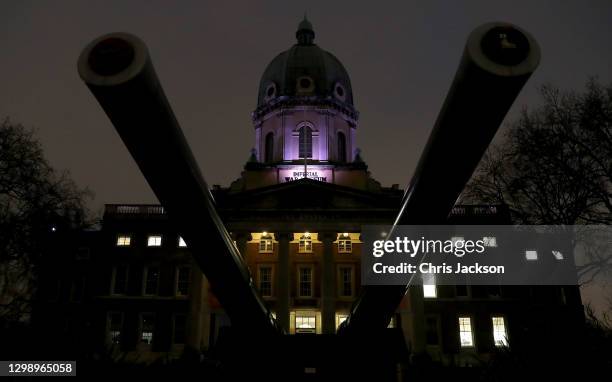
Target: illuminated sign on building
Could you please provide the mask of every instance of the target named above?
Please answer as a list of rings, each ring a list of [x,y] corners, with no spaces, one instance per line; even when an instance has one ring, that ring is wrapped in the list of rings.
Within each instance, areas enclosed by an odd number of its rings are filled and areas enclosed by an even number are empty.
[[[323,182],[331,182],[331,169],[323,169],[313,166],[308,166],[305,171],[304,166],[296,166],[296,167],[284,169],[280,169],[279,176],[281,182],[287,182],[294,181],[299,179],[306,178],[315,180]]]

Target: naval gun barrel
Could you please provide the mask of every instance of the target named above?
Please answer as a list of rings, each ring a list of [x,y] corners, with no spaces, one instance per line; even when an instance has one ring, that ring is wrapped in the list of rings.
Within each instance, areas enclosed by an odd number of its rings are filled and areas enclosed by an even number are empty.
[[[529,33],[516,26],[505,23],[487,23],[476,28],[469,36],[457,72],[416,169],[403,197],[400,211],[393,225],[443,224],[519,93],[540,62],[540,50],[538,44]],[[374,286],[364,286],[340,332],[364,332],[386,327],[408,289],[408,286]]]
[[[152,189],[167,213],[170,220],[188,245],[192,254],[210,283],[213,291],[236,329],[264,335],[281,332],[254,286],[249,271],[218,214],[212,196],[161,86],[155,71],[146,45],[137,37],[126,33],[112,33],[93,40],[83,51],[78,60],[78,72],[109,118]]]

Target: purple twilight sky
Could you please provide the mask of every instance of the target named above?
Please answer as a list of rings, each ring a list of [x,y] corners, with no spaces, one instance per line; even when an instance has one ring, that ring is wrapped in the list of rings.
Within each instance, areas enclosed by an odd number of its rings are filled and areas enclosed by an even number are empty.
[[[344,63],[352,79],[356,105],[361,114],[357,141],[374,176],[384,184],[407,184],[452,80],[467,34],[480,23],[497,20],[513,22],[531,32],[542,46],[542,63],[517,100],[506,122],[523,106],[538,102],[536,86],[546,82],[570,89],[580,89],[591,74],[606,82],[612,81],[612,49],[608,49],[612,28],[612,2],[506,2],[483,1],[381,2],[360,4],[353,1],[266,2],[70,1],[39,2],[4,1],[0,15],[3,58],[0,64],[0,115],[36,128],[51,163],[58,168],[70,170],[79,185],[90,187],[96,195],[92,205],[95,212],[105,203],[136,203],[155,202],[155,198],[103,112],[78,77],[75,64],[81,49],[93,38],[111,31],[128,31],[141,37],[148,45],[163,86],[209,184],[227,185],[238,176],[255,140],[249,114],[255,107],[258,82],[266,65],[278,53],[294,44],[296,27],[306,9],[316,31],[316,43],[335,54]]]

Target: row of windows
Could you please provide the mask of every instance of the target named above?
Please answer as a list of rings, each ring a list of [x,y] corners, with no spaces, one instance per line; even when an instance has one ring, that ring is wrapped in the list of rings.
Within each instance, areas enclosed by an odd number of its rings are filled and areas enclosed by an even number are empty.
[[[154,343],[156,327],[156,317],[154,313],[139,313],[139,331],[138,338],[140,343],[151,346]],[[109,312],[107,316],[107,326],[108,338],[111,343],[119,345],[123,342],[124,326],[124,314],[121,312]],[[187,316],[184,314],[174,314],[172,321],[172,344],[185,344],[186,328]]]
[[[308,126],[303,126],[298,129],[298,150],[299,158],[313,158],[313,151],[312,138],[313,134],[312,129]],[[337,132],[337,160],[341,162],[347,161],[347,150],[346,135],[342,132]],[[270,132],[265,136],[265,148],[264,161],[268,163],[273,162],[274,158],[274,133]]]
[[[435,278],[430,273],[427,280],[424,280],[423,289],[423,296],[426,298],[437,298],[438,294],[437,287],[435,283]],[[471,288],[467,285],[454,285],[455,291],[455,297],[470,297],[471,293]],[[487,295],[490,297],[501,297],[501,285],[487,285],[486,288]]]
[[[457,323],[458,336],[460,347],[465,348],[471,348],[475,347],[474,330],[473,319],[469,316],[459,316]],[[508,345],[508,340],[506,320],[504,316],[491,316],[491,328],[495,347],[503,347]],[[427,316],[425,320],[426,328],[426,341],[427,345],[440,346],[440,328],[439,317],[435,316]]]
[[[465,348],[475,347],[474,332],[472,318],[468,316],[458,316],[458,322],[460,346]],[[501,316],[491,316],[494,343],[496,347],[508,346],[506,322],[505,317]],[[429,332],[431,323],[427,323]],[[433,318],[429,318],[429,320],[433,320]],[[430,338],[428,338],[428,344],[429,342]],[[437,322],[435,324],[437,327]]]
[[[298,247],[300,253],[311,253],[313,249],[313,241],[310,234],[306,233],[299,238]],[[261,236],[259,243],[259,253],[273,253],[274,243],[272,236],[268,235]],[[344,236],[337,241],[338,253],[352,253],[352,242],[349,236],[345,232]],[[122,234],[117,236],[116,246],[121,247],[130,247],[132,244],[132,236],[130,235]],[[158,247],[162,246],[162,235],[149,235],[147,238],[147,247]],[[179,236],[177,240],[177,246],[183,248],[187,247],[187,245],[183,238]]]
[[[117,235],[116,246],[121,247],[128,247],[132,245],[132,235],[122,234]],[[147,238],[147,247],[160,247],[162,244],[162,235],[148,235]],[[179,236],[177,240],[177,247],[188,247],[182,237]]]
[[[290,312],[291,325],[293,330],[290,330],[291,333],[321,333],[321,317],[319,311],[309,310],[298,310]],[[348,314],[345,312],[339,312],[335,314],[336,331],[342,323],[348,318]],[[388,328],[394,328],[396,325],[396,318],[394,316],[389,323]],[[274,317],[277,316],[273,313]]]
[[[298,245],[298,253],[311,253],[313,250],[313,242],[312,238],[310,234],[306,233],[299,238]],[[337,240],[337,245],[338,253],[352,253],[352,241],[348,235],[349,234],[342,234],[347,235]],[[270,235],[265,235],[260,238],[259,244],[259,253],[273,253],[273,239]]]
[[[298,297],[308,298],[313,297],[314,293],[313,283],[314,279],[312,266],[305,266],[299,265],[297,271],[298,278],[297,283],[297,289]],[[355,283],[353,266],[338,266],[338,297],[354,297],[354,285]],[[263,297],[273,297],[273,265],[260,265],[258,268],[258,287],[259,291]]]
[[[123,295],[127,293],[129,275],[130,273],[130,266],[126,265],[119,265],[113,268],[111,279],[111,286],[110,290],[112,295]],[[161,271],[159,266],[153,265],[143,267],[142,294],[149,296],[158,295],[160,275]],[[187,296],[189,293],[191,270],[189,266],[181,266],[176,268],[175,279],[175,286],[174,290],[176,296]]]

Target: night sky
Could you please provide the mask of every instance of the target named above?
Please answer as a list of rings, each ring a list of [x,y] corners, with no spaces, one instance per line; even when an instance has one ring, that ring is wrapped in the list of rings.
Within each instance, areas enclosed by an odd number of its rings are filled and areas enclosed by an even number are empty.
[[[148,203],[156,200],[106,116],[79,78],[75,67],[80,50],[92,39],[107,32],[124,31],[139,35],[148,45],[163,86],[208,183],[226,185],[238,177],[255,141],[249,113],[254,109],[260,75],[274,56],[295,43],[294,32],[306,9],[314,28],[318,45],[334,54],[344,63],[352,80],[356,105],[361,114],[357,141],[374,176],[385,185],[396,183],[404,186],[410,177],[454,75],[468,33],[480,23],[497,20],[513,22],[531,32],[540,43],[543,62],[515,103],[507,122],[525,105],[537,103],[536,86],[548,82],[564,88],[581,89],[588,77],[596,74],[604,82],[612,81],[612,50],[608,46],[612,30],[612,2],[574,2],[570,5],[553,2],[448,2],[382,2],[358,4],[354,1],[262,2],[220,2],[116,1],[72,1],[30,2],[3,0],[0,21],[2,40],[0,115],[36,129],[51,162],[56,168],[69,170],[79,185],[89,187],[96,195],[91,207],[96,213],[104,203]]]
[[[36,129],[50,162],[59,170],[69,170],[79,186],[87,186],[96,194],[90,208],[99,214],[104,203],[152,203],[156,200],[110,123],[77,74],[76,62],[81,49],[92,39],[104,33],[122,31],[137,34],[148,44],[158,75],[208,183],[226,185],[238,177],[255,141],[249,113],[255,108],[260,75],[275,55],[293,45],[296,27],[306,10],[316,32],[315,43],[339,57],[351,76],[356,106],[361,113],[358,131],[358,143],[374,177],[386,185],[407,184],[454,75],[467,36],[472,29],[487,21],[508,21],[527,29],[539,42],[542,52],[542,64],[520,95],[506,120],[512,120],[523,106],[538,103],[536,87],[547,82],[565,89],[581,89],[589,76],[598,76],[603,83],[612,82],[612,51],[609,40],[612,35],[612,1],[538,1],[422,1],[374,2],[336,1],[198,2],[142,1],[3,1],[0,11],[1,58],[0,63],[0,115]]]

